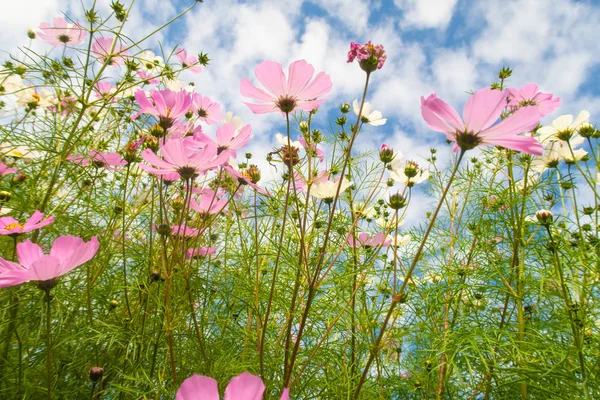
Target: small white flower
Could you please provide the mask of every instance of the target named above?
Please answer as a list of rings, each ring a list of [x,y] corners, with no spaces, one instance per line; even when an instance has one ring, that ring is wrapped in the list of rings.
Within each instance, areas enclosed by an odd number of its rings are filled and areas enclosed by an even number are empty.
[[[163,76],[162,81],[166,88],[172,91],[178,92],[182,90],[186,91],[186,92],[190,93],[194,91],[194,87],[190,85],[184,86],[184,82],[180,80],[176,79],[169,79]]]
[[[17,103],[24,106],[30,104],[34,104],[40,107],[48,107],[57,104],[57,99],[55,95],[49,91],[43,88],[39,93],[32,87],[28,87],[15,93],[17,97]]]
[[[589,124],[590,113],[586,110],[582,110],[573,122],[573,115],[570,114],[562,115],[552,121],[552,125],[544,126],[538,130],[539,138],[540,142],[544,142],[548,140],[552,141],[556,141],[560,140],[557,135],[561,132],[569,131],[574,132],[582,126]]]
[[[149,73],[159,73],[161,69],[162,69],[164,65],[164,61],[162,57],[156,55],[151,51],[147,50],[142,52],[138,56],[140,69],[141,69]]]
[[[420,168],[419,164],[413,161],[403,161],[401,157],[395,157],[390,164],[391,171],[390,176],[395,182],[402,183],[410,187],[414,186],[414,185],[425,181],[429,179],[430,173],[427,169]]]
[[[383,216],[378,218],[375,221],[378,226],[385,230],[391,230],[404,225],[404,220],[402,219],[398,219],[398,222],[396,226],[396,220],[394,217],[384,218]]]
[[[283,146],[287,146],[288,144],[288,140],[287,136],[285,136],[277,132],[276,136],[276,140]],[[302,144],[298,141],[290,141],[292,147],[294,147],[298,149],[303,149],[303,148]]]
[[[15,74],[10,75],[10,71],[6,70],[0,70],[0,87],[4,89],[0,94],[10,94],[24,88],[24,85],[20,76]]]
[[[569,141],[570,142],[548,140],[542,143],[544,148],[543,156],[535,157],[531,163],[531,168],[532,170],[541,174],[548,168],[562,160],[569,162],[579,161],[588,154],[586,150],[582,149],[577,149],[576,147],[582,144],[586,140],[578,134],[574,133]],[[573,149],[573,154],[571,154],[571,148]],[[569,143],[571,147],[569,149]]]
[[[411,236],[409,235],[396,235],[395,237],[392,235],[388,235],[387,240],[391,240],[391,242],[390,246],[403,246],[407,244],[411,241]]]
[[[383,118],[381,112],[376,110],[371,111],[371,104],[366,101],[363,105],[361,116],[367,123],[373,126],[379,126],[384,125],[387,121],[387,119]],[[360,110],[360,106],[357,99],[353,100],[353,108],[356,115],[358,115]]]
[[[43,154],[39,152],[32,150],[25,146],[18,146],[12,145],[8,143],[0,143],[0,153],[1,153],[7,156],[26,159],[31,159],[38,158]]]
[[[318,183],[314,183],[310,194],[317,198],[324,199],[330,199],[334,198],[337,192],[338,187],[339,183],[339,179],[335,181],[326,181]],[[340,194],[353,184],[345,178],[343,178],[339,193]]]
[[[226,124],[233,123],[235,127],[236,133],[239,133],[243,126],[243,122],[241,118],[236,116],[233,116],[233,112],[229,111],[225,114],[225,115],[221,122],[222,125]]]

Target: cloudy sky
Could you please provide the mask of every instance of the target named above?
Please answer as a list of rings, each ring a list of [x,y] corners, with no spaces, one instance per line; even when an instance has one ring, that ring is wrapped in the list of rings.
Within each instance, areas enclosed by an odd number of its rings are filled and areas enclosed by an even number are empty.
[[[435,93],[460,110],[468,97],[467,92],[489,85],[500,68],[507,65],[514,70],[511,87],[535,81],[544,92],[552,92],[563,100],[561,107],[544,121],[562,114],[590,110],[593,124],[600,111],[600,42],[595,34],[600,16],[600,1],[548,0],[250,0],[206,0],[167,29],[146,42],[148,48],[158,50],[158,41],[167,50],[181,45],[193,53],[207,52],[213,61],[200,75],[183,75],[184,80],[195,80],[197,91],[212,98],[253,126],[256,137],[251,149],[257,155],[268,151],[276,131],[282,128],[280,115],[253,115],[241,101],[239,82],[243,76],[254,81],[253,72],[256,65],[267,58],[285,65],[302,58],[333,77],[333,92],[323,107],[332,116],[339,103],[359,97],[365,76],[356,64],[346,64],[346,56],[350,41],[364,42],[370,40],[384,45],[389,57],[383,69],[374,74],[368,100],[389,119],[387,125],[371,128],[362,134],[359,145],[377,148],[384,141],[411,158],[427,157],[430,147],[443,144],[443,136],[427,128],[420,115],[420,96]],[[0,61],[8,58],[7,52],[15,53],[19,45],[27,45],[26,30],[64,14],[75,20],[83,20],[81,4],[89,8],[91,0],[15,0],[4,2],[0,16]],[[142,37],[192,4],[193,0],[136,0],[125,33],[134,39]],[[109,12],[110,0],[97,0],[97,9],[106,16]],[[325,130],[330,126],[324,111],[317,124]],[[40,51],[50,51],[43,43],[34,43]]]

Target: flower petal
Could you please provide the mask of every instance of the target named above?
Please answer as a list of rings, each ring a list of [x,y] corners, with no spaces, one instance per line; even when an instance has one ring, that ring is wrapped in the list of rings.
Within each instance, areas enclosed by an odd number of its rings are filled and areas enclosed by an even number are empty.
[[[507,105],[505,92],[488,88],[484,88],[476,91],[468,100],[463,111],[463,119],[468,130],[476,134],[484,130],[489,127],[500,118],[502,111]]]
[[[230,382],[225,391],[224,400],[261,400],[265,389],[265,387],[261,379],[257,376],[244,372],[244,373],[233,378]]]
[[[268,60],[263,62],[256,67],[255,74],[256,78],[272,93],[277,97],[280,97],[284,95],[286,90],[286,79],[281,64]]]
[[[176,395],[176,400],[219,400],[218,386],[216,380],[205,376],[195,374],[183,381]]]

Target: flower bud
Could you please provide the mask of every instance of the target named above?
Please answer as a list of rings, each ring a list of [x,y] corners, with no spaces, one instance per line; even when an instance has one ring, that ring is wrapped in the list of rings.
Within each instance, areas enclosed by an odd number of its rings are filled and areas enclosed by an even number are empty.
[[[346,102],[340,106],[340,112],[344,114],[348,113],[350,109],[350,104]]]
[[[552,224],[553,220],[553,216],[550,210],[540,210],[536,212],[536,217],[540,224],[546,226]]]
[[[582,137],[586,138],[589,138],[593,136],[595,131],[594,127],[590,124],[586,124],[579,127],[579,133]]]
[[[382,162],[386,164],[390,163],[393,159],[394,158],[394,154],[393,149],[385,144],[382,144],[379,155]]]
[[[111,309],[113,309],[117,308],[119,304],[118,301],[113,299],[113,300],[110,301],[109,305]]]
[[[97,382],[102,379],[104,373],[104,369],[101,367],[93,367],[89,370],[89,374],[90,380],[92,380],[93,382]]]
[[[246,169],[243,173],[252,183],[256,184],[260,181],[261,177],[261,173],[259,169],[256,165],[251,165],[250,167]],[[297,155],[297,148],[296,150],[296,157]],[[288,147],[290,146],[285,146]]]
[[[398,193],[390,195],[389,199],[388,204],[391,208],[395,210],[399,210],[405,207],[406,205],[406,200],[402,194],[398,192]]]
[[[35,30],[31,29],[30,28],[27,32],[27,34],[28,38],[33,40],[34,39],[35,39],[37,35],[36,34]]]

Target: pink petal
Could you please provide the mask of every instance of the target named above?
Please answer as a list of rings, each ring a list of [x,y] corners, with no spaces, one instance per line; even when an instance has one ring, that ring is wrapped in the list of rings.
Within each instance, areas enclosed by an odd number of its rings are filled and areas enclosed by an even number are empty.
[[[72,257],[73,253],[84,243],[82,239],[78,237],[70,236],[61,236],[55,240],[50,251],[50,255],[57,258],[61,263],[63,263]]]
[[[195,374],[183,381],[176,395],[176,400],[219,400],[218,386],[216,380],[208,377]]]
[[[268,104],[256,104],[243,102],[256,114],[261,114],[280,111],[275,105],[274,103]]]
[[[235,125],[231,123],[222,126],[218,128],[216,134],[217,142],[222,145],[227,145],[233,138],[235,134]]]
[[[295,96],[301,91],[305,88],[310,81],[314,73],[314,67],[308,63],[304,60],[299,60],[290,64],[288,72],[287,89],[287,93],[292,96]]]
[[[479,135],[484,141],[489,142],[490,138],[502,136],[509,136],[516,135],[520,133],[528,132],[535,128],[539,123],[540,117],[540,113],[537,107],[522,107],[513,114],[492,127],[479,133]]]
[[[332,82],[329,76],[325,72],[320,72],[310,84],[304,89],[298,93],[298,97],[303,100],[309,100],[323,95],[327,93],[331,90],[332,86]]]
[[[45,255],[40,258],[34,262],[29,270],[29,274],[30,280],[43,281],[49,280],[61,276],[60,269],[61,264],[59,260],[55,257],[49,255]]]
[[[289,394],[290,390],[289,388],[284,388],[283,393],[282,391],[282,395],[280,399],[281,400],[290,400]]]
[[[271,95],[260,89],[251,84],[248,80],[244,78],[241,82],[240,87],[241,96],[253,98],[260,101],[267,102],[272,102],[276,100],[276,96]]]
[[[17,244],[17,255],[20,263],[24,268],[29,269],[34,262],[40,258],[44,256],[44,254],[40,246],[28,240]]]
[[[487,144],[498,146],[539,156],[543,155],[543,147],[535,138],[527,136],[515,136],[509,137],[511,136],[504,136],[492,138],[484,142]]]
[[[264,61],[256,67],[255,74],[256,78],[272,93],[277,97],[280,97],[284,95],[286,90],[286,79],[281,64],[271,61]]]
[[[436,131],[446,133],[453,135],[458,131],[464,131],[464,125],[462,120],[456,111],[452,107],[442,100],[437,98],[435,94],[431,94],[427,99],[421,96],[421,110],[423,118],[430,128]]]
[[[244,372],[244,373],[233,378],[230,382],[225,391],[224,400],[261,400],[265,389],[265,387],[261,379],[257,376]]]
[[[62,264],[61,269],[61,275],[66,273],[75,268],[87,262],[93,258],[97,252],[99,247],[97,236],[94,237],[84,244],[75,249],[72,254],[70,258]]]
[[[472,132],[476,134],[491,126],[494,122],[498,120],[503,110],[507,105],[506,98],[506,93],[503,91],[493,90],[489,88],[485,88],[476,91],[468,100],[463,111],[463,119],[468,131]]]

